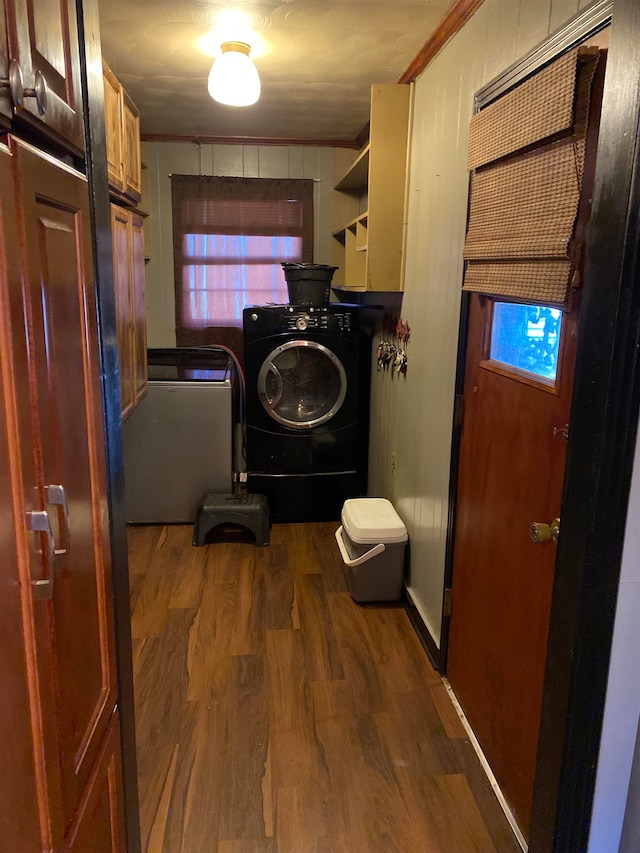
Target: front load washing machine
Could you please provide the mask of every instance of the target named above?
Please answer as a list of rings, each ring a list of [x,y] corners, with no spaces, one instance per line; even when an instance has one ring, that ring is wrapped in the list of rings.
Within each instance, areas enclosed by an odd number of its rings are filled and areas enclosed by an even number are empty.
[[[338,520],[344,499],[366,494],[371,336],[360,321],[360,309],[356,306],[329,304],[321,307],[300,305],[260,306],[245,308],[243,320],[247,404],[247,466],[250,491],[267,494],[273,521]]]

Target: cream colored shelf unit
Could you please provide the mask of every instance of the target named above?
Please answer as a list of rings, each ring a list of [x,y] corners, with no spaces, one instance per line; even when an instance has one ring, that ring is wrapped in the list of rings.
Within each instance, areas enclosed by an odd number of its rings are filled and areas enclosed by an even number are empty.
[[[334,185],[334,226],[332,246],[332,263],[339,267],[334,276],[335,285],[358,291],[397,291],[402,289],[402,266],[410,101],[411,87],[404,84],[374,84],[371,89],[370,132],[369,142]]]

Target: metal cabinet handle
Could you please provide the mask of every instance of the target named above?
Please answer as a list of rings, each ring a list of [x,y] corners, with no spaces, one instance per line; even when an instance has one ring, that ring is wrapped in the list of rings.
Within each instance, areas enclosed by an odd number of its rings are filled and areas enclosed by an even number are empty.
[[[54,576],[53,571],[55,548],[48,512],[43,510],[37,511],[31,511],[26,513],[26,521],[27,529],[33,532],[44,534],[46,538],[47,542],[49,569],[50,574],[49,578],[32,581],[33,593],[34,600],[39,601],[53,598]]]
[[[18,109],[24,107],[24,98],[35,97],[38,111],[38,112],[43,117],[47,109],[48,97],[48,86],[45,76],[40,70],[36,71],[35,78],[35,84],[33,88],[25,88],[21,69],[20,65],[16,59],[11,59],[9,67],[9,78],[0,78],[0,89],[9,89],[14,107]]]
[[[64,523],[64,530],[63,537],[64,546],[55,549],[55,555],[61,555],[66,553],[69,547],[70,537],[69,516],[68,505],[64,486],[51,484],[45,488],[48,503],[62,508]]]

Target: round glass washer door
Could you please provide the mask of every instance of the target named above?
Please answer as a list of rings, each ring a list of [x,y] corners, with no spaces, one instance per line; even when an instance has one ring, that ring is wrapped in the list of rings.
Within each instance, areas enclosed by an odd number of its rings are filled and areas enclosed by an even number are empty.
[[[292,340],[274,349],[264,361],[258,375],[258,395],[265,410],[276,422],[293,429],[306,429],[326,423],[337,413],[344,401],[347,389],[347,377],[342,363],[330,349],[313,341],[301,340]]]

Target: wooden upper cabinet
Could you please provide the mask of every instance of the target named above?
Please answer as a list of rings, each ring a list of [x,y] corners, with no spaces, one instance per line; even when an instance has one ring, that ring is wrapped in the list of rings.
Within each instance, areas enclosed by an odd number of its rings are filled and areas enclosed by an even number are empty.
[[[123,136],[122,132],[123,120],[123,90],[121,85],[106,63],[103,64],[106,148],[107,154],[108,178],[110,187],[119,192],[123,192],[124,188],[123,173]]]
[[[125,91],[123,97],[123,172],[124,194],[136,203],[140,201],[141,195],[141,164],[140,141],[140,123],[138,109]]]
[[[135,105],[107,64],[103,62],[104,93],[105,101],[105,128],[107,148],[107,157],[109,184],[112,194],[126,204],[138,205],[141,197],[141,169],[139,113]]]
[[[126,418],[144,395],[147,389],[145,278],[143,219],[140,215],[112,203],[111,210],[117,335],[119,358],[121,409],[122,417]]]
[[[81,156],[84,152],[83,102],[81,87],[76,9],[75,3],[64,0],[5,0],[8,30],[9,60],[20,69],[24,89],[34,89],[40,97],[26,96],[19,105],[14,94],[15,119],[36,128],[58,146]]]

